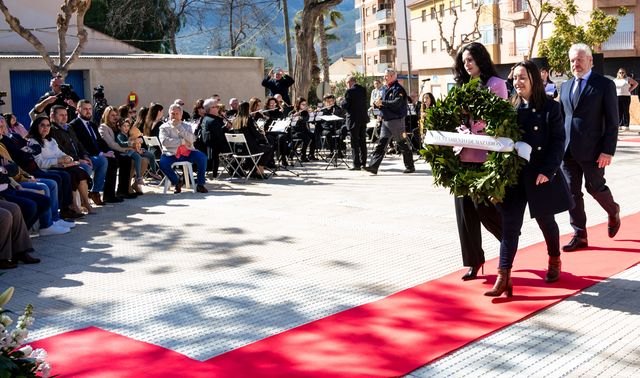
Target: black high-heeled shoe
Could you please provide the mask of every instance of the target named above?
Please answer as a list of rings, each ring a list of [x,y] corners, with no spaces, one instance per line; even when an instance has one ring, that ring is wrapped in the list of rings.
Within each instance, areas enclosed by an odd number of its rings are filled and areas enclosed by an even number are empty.
[[[470,267],[468,271],[462,276],[462,280],[466,281],[468,280],[472,280],[477,278],[478,271],[482,270],[482,274],[484,275],[484,271],[483,264],[478,265]]]

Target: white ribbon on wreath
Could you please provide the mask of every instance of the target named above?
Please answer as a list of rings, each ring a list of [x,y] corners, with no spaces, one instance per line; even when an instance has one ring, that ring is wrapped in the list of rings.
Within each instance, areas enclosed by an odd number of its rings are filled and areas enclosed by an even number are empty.
[[[504,137],[494,137],[486,135],[482,135],[459,133],[430,130],[425,133],[424,144],[446,146],[478,149],[499,152],[510,152],[515,149],[518,155],[528,161],[530,160],[530,156],[532,149],[530,145],[524,142],[514,142],[512,139]]]

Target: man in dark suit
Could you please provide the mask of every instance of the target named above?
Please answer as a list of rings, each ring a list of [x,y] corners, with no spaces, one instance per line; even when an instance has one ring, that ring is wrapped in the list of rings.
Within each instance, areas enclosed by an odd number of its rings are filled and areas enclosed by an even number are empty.
[[[593,60],[590,48],[584,44],[573,44],[569,51],[571,69],[574,77],[563,84],[560,98],[561,108],[565,119],[566,147],[562,168],[569,183],[571,193],[576,205],[570,212],[570,220],[574,233],[572,240],[563,247],[563,251],[574,251],[588,246],[582,184],[584,178],[586,190],[608,214],[608,234],[612,239],[620,229],[619,205],[615,202],[604,177],[605,167],[611,164],[616,149],[618,130],[618,117],[617,100],[615,84],[607,78],[592,71]]]
[[[131,159],[126,156],[122,158],[115,156],[114,152],[105,148],[100,136],[97,126],[91,121],[93,112],[92,105],[88,100],[80,100],[77,107],[78,115],[70,124],[80,142],[89,155],[94,167],[107,164],[106,176],[98,177],[94,176],[94,183],[95,189],[92,187],[92,195],[90,198],[97,204],[104,202],[116,203],[124,201],[121,197],[116,195],[116,178],[118,175],[118,167],[120,167],[119,188],[119,193],[124,197],[128,192],[129,173],[131,166]],[[100,188],[104,190],[104,195],[101,201],[99,193]]]
[[[366,89],[360,85],[356,83],[356,79],[352,76],[348,76],[346,80],[348,88],[345,94],[343,102],[339,105],[347,112],[346,125],[350,133],[353,159],[353,166],[350,170],[360,170],[366,163],[367,154],[366,139],[366,126],[369,119],[367,109],[367,98]]]

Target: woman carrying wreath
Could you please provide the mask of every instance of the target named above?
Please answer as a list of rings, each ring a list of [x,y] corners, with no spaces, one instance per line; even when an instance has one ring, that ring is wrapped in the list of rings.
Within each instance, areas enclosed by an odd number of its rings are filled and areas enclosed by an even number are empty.
[[[531,217],[535,218],[544,236],[549,257],[545,282],[550,283],[559,279],[561,269],[559,231],[554,215],[569,209],[573,204],[565,178],[559,169],[564,153],[565,132],[559,104],[546,95],[544,84],[537,66],[531,60],[516,64],[514,71],[514,88],[516,93],[512,98],[512,102],[517,111],[519,126],[522,132],[522,141],[530,145],[532,150],[529,162],[520,171],[517,184],[507,188],[502,202],[497,205],[502,217],[502,236],[497,280],[492,290],[484,293],[488,296],[499,296],[506,291],[507,296],[511,296],[513,291],[510,273],[517,250],[526,205],[529,205]]]
[[[465,281],[475,279],[478,272],[485,262],[484,252],[482,246],[481,224],[500,241],[502,236],[501,218],[495,206],[488,201],[477,203],[468,196],[457,196],[455,200],[456,217],[464,266],[470,267],[467,273],[461,278]],[[457,54],[454,68],[455,82],[460,86],[467,83],[472,79],[479,78],[482,85],[501,98],[507,99],[507,89],[505,81],[498,76],[495,67],[487,50],[481,43],[473,42],[463,47]],[[470,166],[481,165],[486,159],[488,151],[467,148],[463,148],[459,154],[459,158],[463,165]]]

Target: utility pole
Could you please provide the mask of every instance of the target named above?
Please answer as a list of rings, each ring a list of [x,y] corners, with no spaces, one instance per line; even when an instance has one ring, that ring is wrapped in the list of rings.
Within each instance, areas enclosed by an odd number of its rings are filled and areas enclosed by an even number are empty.
[[[288,9],[287,4],[287,0],[282,0],[282,6],[284,21],[285,35],[286,57],[287,57],[288,71],[289,75],[293,76],[295,74],[292,72],[293,66],[292,61],[290,41],[291,41],[289,23]]]
[[[407,55],[408,73],[408,88],[409,96],[411,96],[411,81],[412,73],[411,64],[410,49],[409,30],[409,26],[407,13],[406,0],[403,0],[403,6],[405,26],[405,31],[406,51]]]

